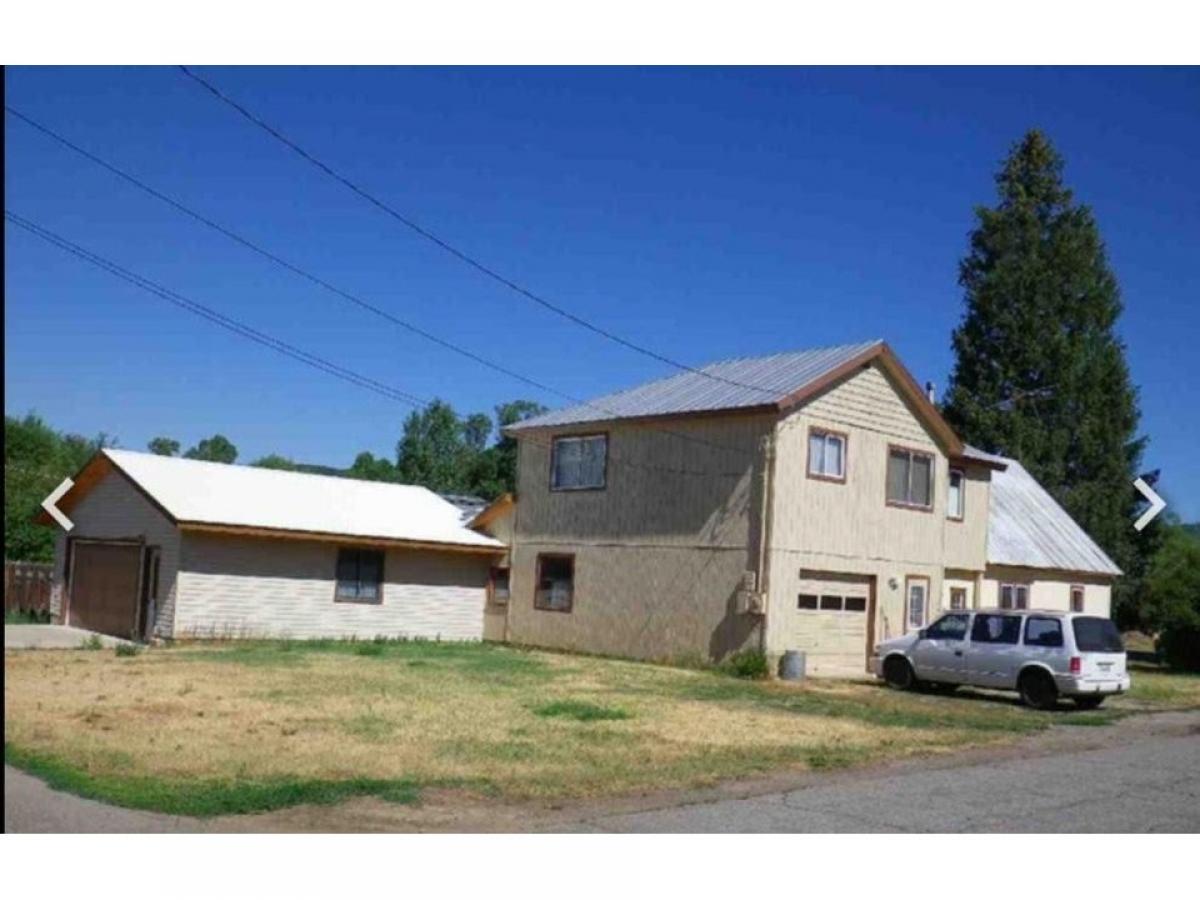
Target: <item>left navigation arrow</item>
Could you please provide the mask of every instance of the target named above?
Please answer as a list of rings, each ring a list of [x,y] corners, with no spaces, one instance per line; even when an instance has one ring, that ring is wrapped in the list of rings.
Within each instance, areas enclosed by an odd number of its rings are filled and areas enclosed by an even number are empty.
[[[73,527],[73,522],[55,505],[70,489],[74,483],[72,479],[68,477],[53,491],[47,497],[41,504],[42,508],[66,531],[70,531]]]

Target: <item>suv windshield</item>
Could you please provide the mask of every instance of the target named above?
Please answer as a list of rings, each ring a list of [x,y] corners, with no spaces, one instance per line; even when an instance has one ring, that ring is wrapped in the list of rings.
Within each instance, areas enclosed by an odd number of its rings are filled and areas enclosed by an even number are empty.
[[[1081,652],[1106,652],[1115,653],[1124,652],[1123,642],[1117,629],[1111,620],[1097,617],[1078,617],[1073,620],[1073,627],[1076,645]]]

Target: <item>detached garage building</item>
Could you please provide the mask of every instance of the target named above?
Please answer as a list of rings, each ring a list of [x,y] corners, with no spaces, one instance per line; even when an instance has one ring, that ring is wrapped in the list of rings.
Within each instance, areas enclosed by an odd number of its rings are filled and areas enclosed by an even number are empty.
[[[471,640],[483,638],[485,603],[490,568],[507,549],[500,541],[465,526],[460,509],[425,488],[179,459],[121,450],[103,450],[89,462],[59,505],[75,526],[58,537],[52,610],[56,621],[123,637],[373,637],[377,635]]]

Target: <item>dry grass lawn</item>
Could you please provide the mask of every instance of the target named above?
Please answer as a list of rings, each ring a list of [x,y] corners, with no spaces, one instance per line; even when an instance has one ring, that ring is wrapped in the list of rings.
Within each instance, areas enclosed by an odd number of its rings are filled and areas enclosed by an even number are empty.
[[[331,802],[359,792],[408,802],[425,786],[453,786],[506,799],[557,799],[701,785],[775,769],[845,765],[877,757],[936,752],[1043,728],[1054,714],[1032,713],[1004,700],[897,693],[863,682],[811,683],[805,686],[743,682],[716,673],[483,645],[421,643],[265,642],[152,649],[128,658],[108,650],[5,652],[5,757],[67,789],[130,806],[203,814],[271,808],[302,802]],[[1143,703],[1179,702],[1159,684]],[[1196,679],[1194,702],[1200,706],[1200,679]]]

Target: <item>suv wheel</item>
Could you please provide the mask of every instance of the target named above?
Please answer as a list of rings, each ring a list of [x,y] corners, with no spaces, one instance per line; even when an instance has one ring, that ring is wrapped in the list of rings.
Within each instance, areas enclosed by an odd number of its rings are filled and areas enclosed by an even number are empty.
[[[883,670],[885,680],[890,687],[902,690],[913,689],[916,685],[916,679],[912,667],[902,656],[892,656],[885,660]]]
[[[1046,710],[1055,708],[1057,701],[1058,693],[1057,688],[1052,677],[1040,669],[1031,669],[1022,674],[1019,680],[1018,687],[1022,701],[1027,705],[1035,709]]]
[[[1105,695],[1093,695],[1089,696],[1080,696],[1073,698],[1074,702],[1079,709],[1086,710],[1094,710],[1101,706],[1105,699]]]

